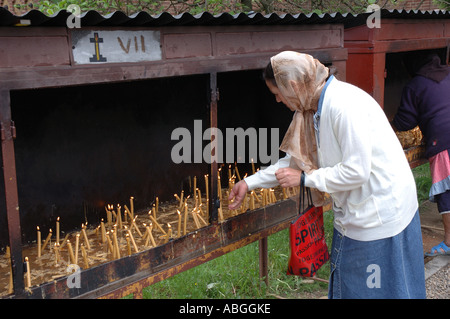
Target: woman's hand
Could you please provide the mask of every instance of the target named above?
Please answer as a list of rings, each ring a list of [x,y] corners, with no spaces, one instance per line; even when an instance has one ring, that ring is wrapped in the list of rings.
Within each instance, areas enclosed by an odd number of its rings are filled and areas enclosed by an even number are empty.
[[[231,210],[237,209],[241,204],[248,190],[248,186],[246,182],[242,180],[237,183],[236,183],[232,189],[228,198],[229,202],[230,201],[234,199],[234,201],[229,204],[228,208]]]
[[[286,168],[282,168],[278,169],[275,173],[275,175],[281,187],[295,187],[300,185],[302,171],[287,167]]]

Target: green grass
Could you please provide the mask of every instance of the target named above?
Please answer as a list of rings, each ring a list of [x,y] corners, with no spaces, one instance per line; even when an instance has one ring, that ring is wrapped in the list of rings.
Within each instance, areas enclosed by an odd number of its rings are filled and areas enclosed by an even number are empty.
[[[423,201],[428,200],[429,196],[429,192],[432,184],[429,162],[425,164],[421,165],[413,169],[412,170],[416,184],[418,201],[420,205]]]
[[[289,253],[289,233],[286,229],[268,237],[269,286],[259,279],[259,263],[258,242],[253,243],[165,280],[144,289],[143,294],[144,298],[198,299],[211,298],[223,299],[236,298],[298,298],[316,296],[323,296],[327,294],[328,284],[314,281],[312,284],[297,276],[290,276],[286,275]],[[333,228],[333,215],[331,211],[324,213],[324,218],[327,243],[330,248]],[[327,279],[329,275],[329,261],[318,272],[317,277]]]

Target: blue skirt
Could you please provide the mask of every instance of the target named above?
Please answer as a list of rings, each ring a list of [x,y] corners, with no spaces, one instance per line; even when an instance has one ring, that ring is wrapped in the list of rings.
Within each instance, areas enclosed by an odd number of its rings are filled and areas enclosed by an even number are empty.
[[[419,212],[417,211],[411,223],[399,234],[393,237],[372,241],[357,241],[341,235],[335,228],[334,231],[330,263],[331,271],[330,275],[329,294],[329,299],[355,299],[359,298],[368,299],[421,299],[426,298],[424,266],[423,244],[420,223]]]

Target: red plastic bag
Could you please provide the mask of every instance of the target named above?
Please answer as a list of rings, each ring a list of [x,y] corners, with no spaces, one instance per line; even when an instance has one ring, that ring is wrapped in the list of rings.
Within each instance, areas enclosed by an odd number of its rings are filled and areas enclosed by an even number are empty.
[[[323,208],[313,206],[311,195],[309,188],[305,190],[301,186],[300,194],[299,215],[290,225],[290,255],[287,273],[289,275],[296,275],[306,277],[313,277],[323,264],[329,260],[329,253],[325,238],[323,218]],[[307,193],[308,203],[306,209],[302,209],[305,203],[304,198],[305,191]]]

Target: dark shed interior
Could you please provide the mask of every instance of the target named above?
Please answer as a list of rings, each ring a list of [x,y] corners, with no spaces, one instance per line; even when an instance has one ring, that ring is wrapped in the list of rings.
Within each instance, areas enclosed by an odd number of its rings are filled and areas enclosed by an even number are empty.
[[[103,216],[105,205],[126,202],[130,196],[134,196],[137,209],[149,209],[158,195],[160,201],[174,200],[173,195],[183,190],[190,192],[190,177],[208,175],[208,166],[204,161],[195,164],[193,159],[194,135],[190,141],[192,163],[175,164],[171,158],[171,150],[179,140],[171,140],[171,134],[175,128],[185,128],[194,133],[194,120],[202,120],[202,132],[209,127],[208,75],[193,75],[139,81],[31,90],[11,91],[11,108],[17,131],[15,146],[20,209],[24,242],[35,240],[35,225],[39,225],[44,232],[53,227],[57,217],[63,218],[62,231],[77,229],[85,222],[98,224]],[[262,79],[260,70],[218,73],[218,85],[220,92],[220,100],[218,106],[218,126],[223,133],[226,145],[226,128],[268,128],[270,139],[270,128],[279,128],[278,141],[279,145],[293,114],[282,105],[278,105]],[[7,244],[6,210],[1,210],[1,245]],[[250,172],[249,161],[238,166],[243,173]],[[199,179],[199,187],[204,190],[204,181]],[[271,163],[261,163],[255,158],[257,167]],[[207,145],[209,140],[202,140],[202,147]],[[238,160],[236,151],[233,163]]]

